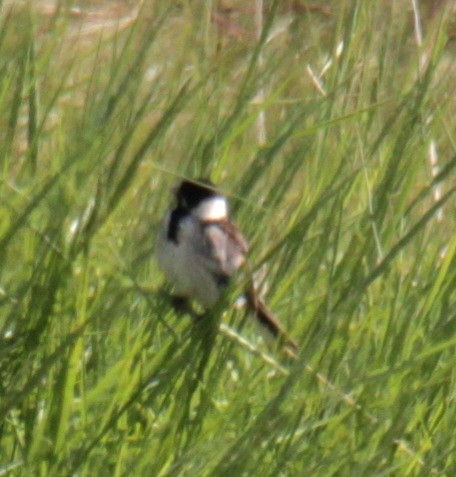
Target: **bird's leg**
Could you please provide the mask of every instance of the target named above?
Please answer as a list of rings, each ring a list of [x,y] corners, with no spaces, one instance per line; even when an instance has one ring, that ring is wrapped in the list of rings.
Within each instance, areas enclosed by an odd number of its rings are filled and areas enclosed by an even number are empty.
[[[171,295],[171,303],[176,312],[184,313],[185,312],[189,311],[190,309],[189,301],[187,297],[178,295]]]
[[[185,296],[179,295],[171,295],[171,302],[172,306],[177,313],[182,314],[189,314],[194,321],[197,322],[201,321],[207,314],[206,312],[200,313],[195,310],[191,305],[189,298]]]

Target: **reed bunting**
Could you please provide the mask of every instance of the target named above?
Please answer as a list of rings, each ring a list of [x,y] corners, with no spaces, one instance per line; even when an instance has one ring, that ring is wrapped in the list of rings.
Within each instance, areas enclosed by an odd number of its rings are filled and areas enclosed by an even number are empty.
[[[176,202],[174,207],[167,215],[157,241],[157,259],[159,267],[174,286],[175,292],[173,302],[176,307],[185,307],[189,299],[194,299],[206,309],[214,308],[235,273],[246,264],[248,249],[247,243],[240,231],[230,219],[227,198],[215,189],[212,183],[205,179],[183,180],[175,191]],[[252,282],[245,292],[247,306],[262,327],[282,343],[287,354],[294,356],[297,350],[296,342],[289,337],[279,322],[267,308],[264,302],[259,296]]]

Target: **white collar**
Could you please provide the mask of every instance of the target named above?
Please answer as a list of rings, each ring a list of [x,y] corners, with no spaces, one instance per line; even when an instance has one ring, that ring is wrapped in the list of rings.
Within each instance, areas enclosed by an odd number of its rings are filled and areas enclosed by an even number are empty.
[[[222,197],[212,197],[202,201],[194,210],[194,214],[201,220],[218,220],[227,218],[228,214],[228,206],[226,198]]]

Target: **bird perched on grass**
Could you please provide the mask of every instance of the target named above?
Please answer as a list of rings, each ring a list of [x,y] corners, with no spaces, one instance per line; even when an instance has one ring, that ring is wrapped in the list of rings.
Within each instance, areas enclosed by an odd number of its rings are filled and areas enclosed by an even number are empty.
[[[176,204],[167,214],[157,241],[157,259],[159,267],[174,286],[175,292],[173,302],[176,307],[184,307],[189,299],[194,299],[206,309],[211,309],[216,305],[235,273],[246,264],[248,251],[247,242],[235,224],[230,220],[228,202],[227,198],[215,189],[214,185],[207,179],[183,180],[175,191]],[[280,323],[268,309],[251,282],[245,292],[247,306],[261,326],[282,343],[288,355],[295,356],[297,345],[287,334]]]

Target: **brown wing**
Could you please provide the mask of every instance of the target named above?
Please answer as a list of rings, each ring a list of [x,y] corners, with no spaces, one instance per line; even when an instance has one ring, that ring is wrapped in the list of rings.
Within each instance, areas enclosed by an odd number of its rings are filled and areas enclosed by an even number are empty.
[[[208,221],[203,224],[203,232],[207,250],[209,250],[214,272],[224,275],[228,278],[234,274],[245,263],[248,250],[248,245],[244,238],[238,229],[232,222],[226,221]]]

